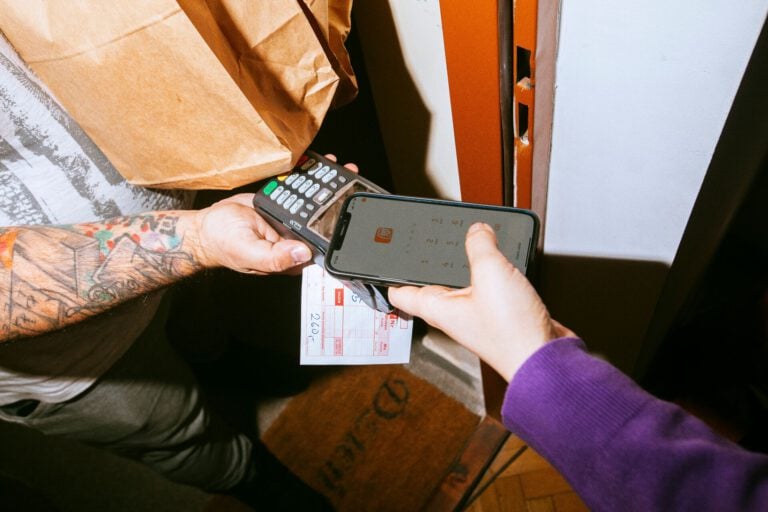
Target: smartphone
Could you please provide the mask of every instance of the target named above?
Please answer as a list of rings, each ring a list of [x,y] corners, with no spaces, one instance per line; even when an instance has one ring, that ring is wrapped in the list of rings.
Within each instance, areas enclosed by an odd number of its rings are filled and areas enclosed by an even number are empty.
[[[344,202],[325,260],[326,270],[333,276],[343,279],[355,279],[374,284],[387,286],[408,284],[421,285],[435,284],[458,288],[470,285],[469,265],[465,249],[466,232],[473,223],[481,221],[491,225],[496,233],[499,249],[519,270],[526,273],[532,261],[538,235],[539,221],[535,213],[529,210],[461,202],[391,195],[355,193]]]

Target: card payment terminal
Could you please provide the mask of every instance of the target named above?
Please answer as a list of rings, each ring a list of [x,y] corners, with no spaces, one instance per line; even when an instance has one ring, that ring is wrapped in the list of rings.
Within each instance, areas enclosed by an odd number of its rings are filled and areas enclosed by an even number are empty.
[[[255,208],[283,237],[303,240],[313,250],[314,262],[322,266],[341,208],[346,198],[356,192],[388,193],[387,191],[352,171],[312,151],[308,151],[297,163],[292,172],[272,178],[256,193],[253,202]],[[380,311],[389,312],[393,309],[379,288],[356,281],[345,281],[345,285],[354,291],[368,305]]]

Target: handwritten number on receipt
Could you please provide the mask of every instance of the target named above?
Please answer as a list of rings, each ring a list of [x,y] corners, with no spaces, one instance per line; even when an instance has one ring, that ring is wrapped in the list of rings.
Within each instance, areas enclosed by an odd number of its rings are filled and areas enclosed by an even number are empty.
[[[320,313],[310,313],[310,337],[314,342],[314,337],[320,333],[320,321],[321,317]]]

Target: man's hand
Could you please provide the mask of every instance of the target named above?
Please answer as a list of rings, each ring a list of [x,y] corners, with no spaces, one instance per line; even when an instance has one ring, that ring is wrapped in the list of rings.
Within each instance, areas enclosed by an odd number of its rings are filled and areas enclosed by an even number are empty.
[[[393,305],[402,310],[424,319],[475,353],[509,381],[528,358],[548,341],[563,336],[574,336],[572,332],[551,319],[545,306],[525,276],[506,259],[497,247],[494,230],[485,224],[475,224],[467,231],[466,248],[470,265],[471,287],[459,290],[438,286],[389,288],[389,297]]]
[[[207,208],[197,212],[195,227],[186,234],[187,239],[194,237],[195,251],[198,261],[206,267],[223,266],[240,272],[258,274],[282,273],[297,269],[311,260],[311,249],[301,241],[285,239],[272,228],[253,208],[253,193],[236,195],[218,202]],[[344,165],[354,172],[358,172],[357,166],[353,164]],[[335,155],[325,155],[329,159],[336,161]]]
[[[284,272],[308,262],[311,258],[311,252],[308,246],[300,241],[284,239],[253,209],[253,193],[236,195],[218,202],[209,207],[197,212],[196,228],[192,231],[197,234],[197,258],[201,264],[208,267],[223,266],[244,273],[264,274]]]

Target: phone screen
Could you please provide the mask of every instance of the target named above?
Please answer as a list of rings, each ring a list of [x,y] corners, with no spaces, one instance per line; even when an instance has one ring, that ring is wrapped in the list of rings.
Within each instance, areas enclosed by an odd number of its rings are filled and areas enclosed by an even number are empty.
[[[469,267],[465,249],[466,232],[473,223],[483,221],[494,228],[501,252],[519,269],[525,273],[537,231],[537,219],[532,211],[456,202],[382,195],[356,194],[347,201],[332,241],[326,265],[332,274],[384,283],[438,284],[455,287],[469,286]]]

